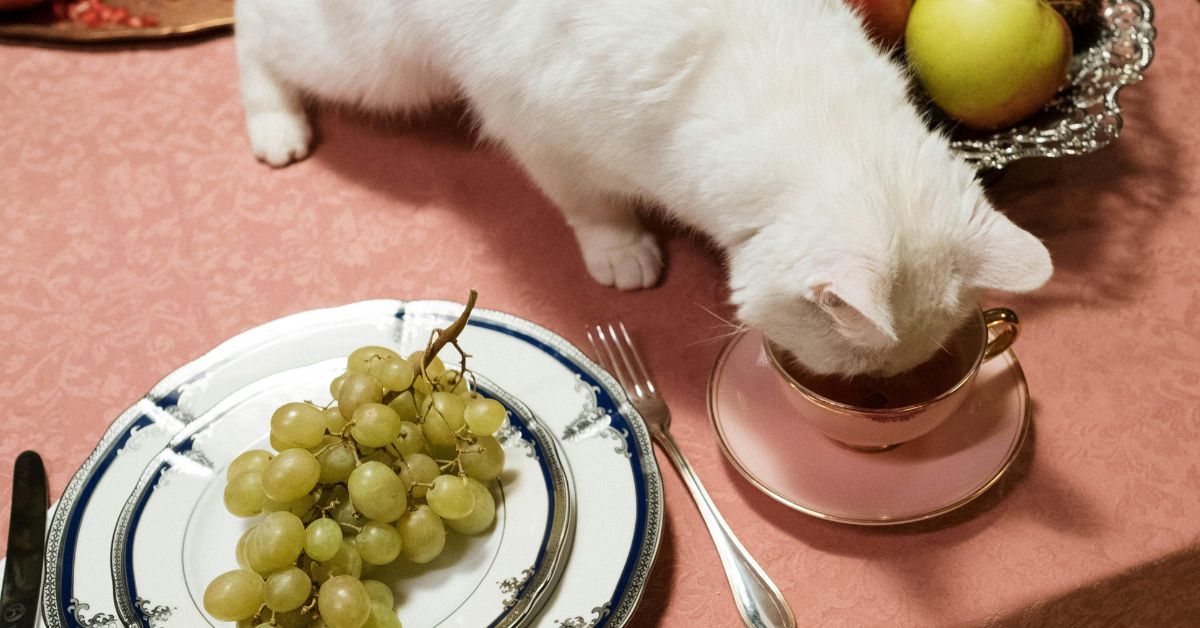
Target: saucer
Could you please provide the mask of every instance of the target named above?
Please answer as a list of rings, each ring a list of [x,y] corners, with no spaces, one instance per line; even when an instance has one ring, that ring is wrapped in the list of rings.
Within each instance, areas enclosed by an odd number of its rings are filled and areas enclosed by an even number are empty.
[[[866,453],[845,448],[791,415],[783,384],[765,353],[761,334],[749,331],[736,336],[721,353],[708,384],[709,413],[726,456],[746,479],[773,499],[816,518],[858,525],[892,525],[932,518],[963,506],[989,489],[1005,474],[1023,444],[1030,422],[1028,389],[1023,372],[1011,349],[983,364],[967,397],[955,415],[930,433],[886,451]]]

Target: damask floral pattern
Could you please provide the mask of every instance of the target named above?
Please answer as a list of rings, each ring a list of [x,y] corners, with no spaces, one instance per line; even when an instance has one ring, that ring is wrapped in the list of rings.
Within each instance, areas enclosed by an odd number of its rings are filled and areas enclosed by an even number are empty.
[[[1192,0],[1157,1],[1158,53],[1146,81],[1121,93],[1127,124],[1116,144],[1091,156],[1014,164],[992,192],[999,207],[1048,242],[1058,273],[1048,288],[1023,298],[988,296],[987,302],[1017,308],[1025,324],[1017,347],[1034,399],[1034,435],[1009,478],[977,502],[944,518],[897,529],[859,529],[808,519],[759,494],[723,460],[705,413],[705,384],[727,328],[706,309],[731,319],[720,259],[710,246],[662,224],[655,227],[668,241],[670,267],[664,285],[645,292],[622,294],[589,282],[566,224],[500,149],[476,145],[461,109],[446,109],[402,124],[329,111],[318,116],[322,142],[310,160],[277,172],[253,162],[243,131],[232,42],[225,36],[162,46],[83,50],[0,45],[0,462],[0,539],[6,534],[12,460],[26,447],[42,452],[58,492],[110,422],[165,373],[238,331],[290,312],[373,297],[462,299],[471,287],[481,290],[481,306],[519,313],[585,346],[585,324],[620,317],[634,330],[674,416],[673,431],[731,525],[784,592],[803,625],[848,626],[1181,624],[1200,615],[1193,575],[1200,572],[1200,471],[1194,451],[1200,434],[1200,68],[1195,63],[1200,4]],[[633,626],[731,626],[739,621],[716,555],[680,479],[662,457],[667,505],[664,541]]]

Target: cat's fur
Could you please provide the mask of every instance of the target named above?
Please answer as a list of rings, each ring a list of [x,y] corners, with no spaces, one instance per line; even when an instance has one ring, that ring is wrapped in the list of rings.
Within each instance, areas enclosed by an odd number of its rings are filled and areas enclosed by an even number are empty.
[[[930,133],[907,96],[904,72],[869,42],[855,16],[836,0],[358,0],[238,0],[236,36],[248,130],[255,154],[276,167],[307,156],[312,135],[302,104],[302,94],[377,110],[407,110],[459,95],[468,99],[485,135],[506,145],[573,226],[589,272],[599,282],[627,289],[654,285],[662,269],[660,249],[632,212],[630,199],[650,200],[676,219],[708,234],[727,251],[732,295],[742,321],[764,332],[816,372],[895,374],[922,361],[972,310],[980,287],[1022,292],[1042,286],[1052,272],[1044,245],[991,208],[968,165],[953,155],[944,136]]]

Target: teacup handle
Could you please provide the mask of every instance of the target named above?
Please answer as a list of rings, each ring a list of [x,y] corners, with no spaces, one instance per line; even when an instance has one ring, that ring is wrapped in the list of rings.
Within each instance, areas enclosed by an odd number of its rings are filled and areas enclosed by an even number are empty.
[[[983,312],[983,316],[987,329],[995,331],[995,338],[988,341],[983,354],[983,360],[986,361],[1008,350],[1018,336],[1019,328],[1019,321],[1015,312],[1006,308],[992,308]]]

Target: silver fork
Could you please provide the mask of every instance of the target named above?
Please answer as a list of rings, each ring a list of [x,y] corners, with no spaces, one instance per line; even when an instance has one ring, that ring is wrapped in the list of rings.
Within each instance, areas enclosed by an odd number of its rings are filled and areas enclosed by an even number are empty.
[[[623,323],[618,322],[616,328],[611,324],[588,330],[588,338],[601,365],[616,376],[629,395],[633,404],[646,421],[650,434],[663,448],[682,476],[712,536],[739,611],[746,625],[756,628],[783,628],[797,626],[793,612],[775,585],[746,550],[728,526],[669,431],[670,419],[669,409],[659,395],[631,338]]]

